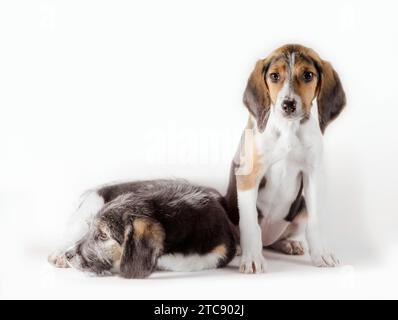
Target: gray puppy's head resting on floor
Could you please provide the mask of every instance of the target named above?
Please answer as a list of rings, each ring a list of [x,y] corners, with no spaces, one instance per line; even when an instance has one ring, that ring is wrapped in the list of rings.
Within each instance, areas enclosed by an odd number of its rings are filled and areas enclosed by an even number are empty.
[[[99,275],[109,275],[120,272],[122,276],[130,278],[143,278],[148,276],[152,272],[157,258],[162,254],[165,237],[165,232],[161,225],[150,217],[140,216],[136,210],[145,211],[143,204],[139,204],[134,194],[128,194],[117,197],[114,201],[108,203],[104,207],[92,222],[88,233],[83,239],[78,242],[74,248],[66,253],[66,257],[70,265],[78,270],[85,271]]]

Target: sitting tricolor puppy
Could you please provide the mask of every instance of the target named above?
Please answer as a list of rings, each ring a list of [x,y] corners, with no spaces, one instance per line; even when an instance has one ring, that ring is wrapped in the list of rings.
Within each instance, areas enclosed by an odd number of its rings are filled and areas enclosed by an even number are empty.
[[[303,235],[305,235],[313,264],[319,267],[337,267],[340,263],[339,259],[324,246],[319,225],[319,218],[323,212],[322,187],[324,174],[323,161],[323,135],[328,125],[340,115],[346,103],[346,96],[338,74],[329,62],[325,61],[313,50],[300,45],[286,45],[273,52],[265,58],[258,61],[249,79],[244,95],[244,102],[250,114],[248,123],[232,165],[229,188],[226,197],[226,203],[231,221],[240,228],[240,240],[242,251],[240,271],[244,273],[263,273],[266,269],[266,261],[263,255],[263,247],[269,247],[290,255],[304,255]]]
[[[236,238],[234,228],[228,218],[222,203],[222,198],[217,191],[192,185],[182,181],[173,181],[159,180],[155,181],[139,182],[107,186],[90,192],[79,208],[77,215],[88,223],[79,223],[84,235],[77,240],[71,239],[74,244],[67,249],[61,249],[49,257],[49,261],[58,267],[70,267],[98,275],[109,275],[117,273],[126,278],[146,278],[156,270],[181,271],[197,271],[225,267],[236,255]]]

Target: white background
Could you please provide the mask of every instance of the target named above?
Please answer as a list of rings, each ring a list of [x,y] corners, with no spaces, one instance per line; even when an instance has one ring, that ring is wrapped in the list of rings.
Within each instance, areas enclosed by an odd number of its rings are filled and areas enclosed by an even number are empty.
[[[397,75],[398,25],[396,1],[259,1],[205,0],[133,1],[71,0],[65,1],[1,0],[0,5],[0,247],[0,298],[206,298],[211,299],[248,298],[397,298],[398,156],[398,94]],[[241,102],[246,81],[257,59],[264,57],[280,45],[291,42],[312,46],[324,58],[331,61],[340,75],[348,96],[347,108],[339,119],[327,130],[325,138],[328,198],[323,220],[325,238],[347,265],[336,270],[319,270],[310,266],[308,259],[293,259],[269,253],[269,273],[259,276],[240,276],[236,268],[193,274],[157,274],[148,281],[129,281],[116,278],[98,279],[70,270],[57,270],[46,264],[46,258],[81,193],[88,188],[111,181],[179,177],[226,190],[229,165],[248,115]]]

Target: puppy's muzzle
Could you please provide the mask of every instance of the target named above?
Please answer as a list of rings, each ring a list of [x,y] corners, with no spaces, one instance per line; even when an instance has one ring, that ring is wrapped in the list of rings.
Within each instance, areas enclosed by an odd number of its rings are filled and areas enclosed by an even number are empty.
[[[297,101],[293,99],[285,99],[282,103],[282,110],[284,111],[285,115],[290,115],[294,114],[297,108]]]

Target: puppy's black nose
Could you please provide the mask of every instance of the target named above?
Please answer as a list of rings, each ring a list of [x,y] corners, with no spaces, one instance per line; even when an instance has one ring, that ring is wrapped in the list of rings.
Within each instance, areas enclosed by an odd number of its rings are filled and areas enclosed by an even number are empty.
[[[282,102],[282,108],[286,114],[290,115],[296,111],[297,103],[295,100],[289,100],[287,99]]]
[[[75,255],[71,252],[67,252],[66,254],[65,252],[65,256],[67,260],[72,260],[74,256]]]

